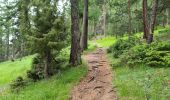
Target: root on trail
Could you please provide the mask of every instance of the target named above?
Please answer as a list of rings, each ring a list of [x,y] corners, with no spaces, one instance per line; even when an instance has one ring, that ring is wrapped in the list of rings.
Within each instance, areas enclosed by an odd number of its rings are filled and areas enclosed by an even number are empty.
[[[72,93],[70,99],[71,100],[117,100],[117,98],[116,94],[115,89],[112,84],[112,72],[106,58],[104,49],[100,48],[96,50],[96,51],[85,56],[84,59],[87,61],[88,65],[88,74],[78,85],[73,88]]]

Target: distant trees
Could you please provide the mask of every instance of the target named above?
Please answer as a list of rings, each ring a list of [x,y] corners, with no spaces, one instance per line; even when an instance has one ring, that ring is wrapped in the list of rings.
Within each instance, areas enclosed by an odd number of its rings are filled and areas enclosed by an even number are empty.
[[[16,43],[20,42],[16,39],[19,37],[18,32],[18,27],[16,27],[18,22],[17,6],[17,2],[15,1],[12,2],[8,1],[3,1],[0,3],[3,3],[2,5],[0,4],[0,29],[1,39],[0,39],[2,44],[0,44],[1,46],[0,48],[2,52],[0,53],[2,53],[0,58],[0,62],[1,61],[12,59],[16,57],[17,57],[19,56],[15,54],[19,54],[17,53],[20,52],[19,48],[19,44]]]

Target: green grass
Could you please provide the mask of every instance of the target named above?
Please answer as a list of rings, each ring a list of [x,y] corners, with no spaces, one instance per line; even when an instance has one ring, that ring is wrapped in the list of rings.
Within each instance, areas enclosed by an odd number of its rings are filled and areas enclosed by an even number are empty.
[[[169,100],[170,96],[170,68],[157,68],[149,67],[142,65],[138,65],[138,66],[134,68],[130,68],[125,66],[119,66],[121,62],[120,63],[120,59],[117,59],[113,58],[111,54],[109,54],[108,57],[113,67],[114,78],[113,83],[116,87],[118,96],[120,100],[146,100],[146,98],[149,98],[149,100]],[[159,33],[159,31],[163,31],[169,28],[169,27],[164,29],[162,28],[161,28],[155,31],[155,33],[156,37],[162,41],[169,41],[170,34],[164,34]],[[135,35],[139,37],[143,35],[140,33],[139,33]],[[105,42],[107,42],[106,40]]]
[[[0,95],[0,100],[68,100],[70,95],[70,92],[74,85],[78,82],[79,82],[80,78],[81,78],[86,74],[87,70],[87,69],[84,64],[80,66],[74,68],[70,68],[66,70],[55,76],[54,76],[48,80],[43,80],[39,82],[33,83],[32,83],[24,88],[18,93],[11,93],[5,94],[1,96]]]
[[[26,75],[26,71],[31,68],[31,65],[33,56],[30,56],[22,58],[21,62],[20,60],[13,61],[15,62],[9,61],[5,61],[7,62],[0,63],[0,87],[4,85],[9,84],[12,80],[16,79],[16,77],[20,76],[24,76]]]
[[[14,80],[19,76],[26,77],[26,71],[31,68],[32,58],[35,56],[27,56],[29,57],[25,57],[20,61],[19,59],[14,62],[10,61],[8,61],[0,63],[0,76],[4,76],[2,77],[0,77],[0,100],[68,100],[72,89],[80,80],[87,72],[87,68],[85,64],[75,67],[63,67],[61,72],[47,80],[43,80],[36,82],[31,82],[27,83],[27,85],[22,88],[21,89],[18,93],[11,92],[11,91],[8,84],[10,84],[12,80]],[[70,47],[63,49],[59,57],[62,57],[69,58],[69,57]],[[89,48],[91,51],[94,47],[91,43]]]
[[[83,52],[84,56],[85,55],[89,53],[94,51],[97,47],[97,45],[93,42],[95,41],[89,41],[88,44],[88,49]]]
[[[96,42],[99,47],[103,47],[107,48],[113,44],[115,43],[116,39],[115,37],[106,37],[96,40]]]
[[[136,68],[128,68],[124,67],[120,68],[114,68],[116,76],[114,81],[116,86],[117,86],[117,91],[120,98],[120,100],[127,100],[127,98],[133,98],[133,100],[145,100],[147,96],[148,98],[149,96],[150,100],[168,100],[169,97],[170,99],[170,89],[168,89],[170,86],[170,85],[168,82],[170,78],[170,68],[149,68],[145,66],[146,67]]]
[[[170,99],[170,68],[155,68],[139,65],[139,66],[135,68],[123,67],[116,65],[118,66],[113,65],[113,72],[115,77],[114,78],[113,83],[116,87],[117,93],[120,100],[146,100],[146,96],[150,98],[150,100],[168,100],[169,97]],[[114,64],[120,61],[118,60],[120,59],[113,59],[109,53],[108,57],[110,61],[110,63]]]

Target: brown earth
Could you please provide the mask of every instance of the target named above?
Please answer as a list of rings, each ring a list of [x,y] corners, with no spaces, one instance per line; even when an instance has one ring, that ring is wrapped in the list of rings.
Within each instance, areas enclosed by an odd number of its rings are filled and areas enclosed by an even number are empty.
[[[116,92],[114,88],[113,87],[112,80],[112,75],[113,75],[106,57],[105,50],[101,48],[100,48],[96,50],[96,51],[85,56],[84,57],[85,61],[87,61],[88,67],[88,75],[83,79],[82,80],[78,85],[74,87],[71,93],[71,95],[70,100],[117,100]]]

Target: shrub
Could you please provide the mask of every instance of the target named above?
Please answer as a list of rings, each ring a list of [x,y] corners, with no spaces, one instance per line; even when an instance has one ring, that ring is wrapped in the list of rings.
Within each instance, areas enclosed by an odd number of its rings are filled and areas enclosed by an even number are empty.
[[[170,42],[156,42],[152,44],[152,46],[155,50],[160,51],[170,51]]]
[[[125,40],[121,39],[117,40],[115,44],[110,47],[107,51],[109,53],[113,53],[113,57],[117,58],[122,54],[127,51],[131,48],[137,44],[141,43],[140,42],[138,38],[134,37],[133,36],[130,40],[126,39]]]
[[[27,77],[33,80],[33,81],[37,81],[43,79],[44,79],[45,75],[44,71],[44,67],[45,65],[41,56],[39,55],[37,55],[33,60],[32,66],[31,70],[28,70],[27,73]],[[61,66],[61,62],[65,62],[63,60],[65,59],[59,59],[59,58],[56,60],[52,60],[52,62],[48,65],[50,66],[48,70],[49,75],[51,75],[51,76],[58,72],[59,68],[58,66]]]
[[[27,73],[27,77],[34,80],[35,81],[39,80],[44,78],[44,64],[42,63],[43,61],[40,55],[37,55],[37,56],[33,58],[32,66],[31,70],[28,70]]]
[[[145,56],[145,48],[146,48],[143,44],[141,48],[141,46],[136,46],[132,48],[127,52],[126,52],[122,55],[120,57],[121,61],[123,64],[127,64],[129,66],[134,66],[139,64],[142,63],[143,59]]]
[[[160,41],[156,41],[150,44],[141,44],[141,43],[138,39],[133,37],[131,40],[126,40],[120,39],[106,51],[108,51],[108,53],[112,53],[114,58],[120,58],[119,66],[120,65],[126,65],[130,67],[139,66],[139,64],[143,64],[152,67],[170,67],[170,43],[165,41],[161,42]]]
[[[146,65],[153,67],[160,67],[167,66],[167,63],[165,62],[167,62],[165,58],[166,58],[166,53],[165,52],[153,51],[148,51],[150,52],[146,52],[146,57],[144,59],[144,63],[145,61]]]
[[[26,83],[22,77],[20,76],[15,79],[17,80],[12,81],[12,84],[11,82],[10,86],[13,92],[17,92],[23,87],[27,84]]]
[[[160,51],[155,50],[153,46],[142,44],[143,45],[138,45],[133,47],[127,52],[123,53],[120,58],[121,58],[121,62],[124,64],[126,64],[130,67],[131,66],[133,67],[137,65],[138,66],[140,64],[144,64],[151,67],[168,67],[170,63],[169,62],[169,57],[167,53],[168,52]]]

